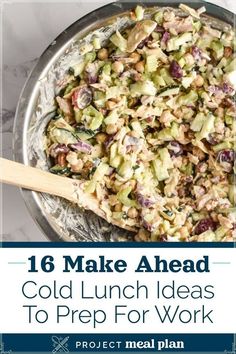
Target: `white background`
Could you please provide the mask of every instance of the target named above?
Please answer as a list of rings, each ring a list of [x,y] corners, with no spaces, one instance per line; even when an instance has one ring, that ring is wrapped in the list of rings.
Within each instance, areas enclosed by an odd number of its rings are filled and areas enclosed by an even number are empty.
[[[65,249],[59,248],[33,249],[0,249],[1,288],[0,293],[0,333],[7,333],[138,333],[236,333],[236,308],[235,304],[236,284],[235,280],[236,266],[236,249],[223,249],[173,248],[162,249],[154,248],[147,249],[137,248],[71,248]],[[146,255],[152,264],[153,255],[158,255],[163,259],[170,261],[174,259],[182,260],[186,259],[199,260],[205,255],[209,255],[210,273],[134,273],[142,255]],[[87,291],[92,295],[95,283],[101,289],[104,284],[117,285],[122,286],[135,283],[139,279],[140,283],[149,286],[149,299],[130,300],[124,299],[82,300],[80,292],[81,281],[85,280]],[[127,271],[123,273],[75,273],[72,269],[71,273],[61,273],[64,266],[63,255],[69,255],[75,259],[78,255],[84,255],[86,259],[97,259],[100,254],[109,259],[123,259],[128,263]],[[215,297],[210,300],[203,299],[195,300],[191,299],[183,300],[157,300],[155,294],[155,286],[157,279],[164,285],[169,284],[174,279],[177,285],[186,285],[190,287],[197,284],[203,286],[210,284],[215,287]],[[185,308],[191,310],[200,308],[204,304],[208,310],[213,309],[213,316],[214,324],[206,323],[202,325],[200,320],[196,323],[183,324],[176,320],[174,324],[161,324],[154,309],[155,305],[162,306],[163,304],[167,306],[179,304],[181,308]],[[46,300],[38,298],[31,300],[25,299],[21,291],[22,284],[28,280],[33,280],[40,286],[46,284],[51,286],[56,279],[59,285],[67,285],[71,279],[73,282],[73,300],[67,300],[50,298]],[[87,309],[91,311],[95,309],[103,309],[107,314],[107,321],[103,324],[97,325],[95,330],[92,323],[84,324],[78,321],[72,324],[70,317],[64,319],[60,325],[56,323],[56,305],[66,305],[75,310]],[[149,309],[147,320],[144,324],[140,322],[136,324],[130,323],[126,317],[121,317],[118,324],[114,324],[114,308],[116,304],[127,305],[129,310],[136,309],[136,310]],[[38,266],[43,255],[51,255],[55,258],[55,270],[51,273],[45,273],[41,271],[37,273],[28,273],[29,264],[27,260],[31,255],[36,255]],[[22,305],[35,305],[49,312],[49,321],[43,324],[35,323],[27,324],[28,315],[26,309],[22,309]],[[27,264],[11,264],[7,262],[27,262]],[[230,264],[214,264],[214,262],[230,262]]]

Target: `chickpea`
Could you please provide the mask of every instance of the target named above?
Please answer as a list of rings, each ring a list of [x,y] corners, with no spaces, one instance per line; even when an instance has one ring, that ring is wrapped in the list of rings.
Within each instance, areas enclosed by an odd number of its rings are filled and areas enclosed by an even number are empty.
[[[80,85],[87,85],[86,81],[82,79],[81,81],[80,79]]]
[[[64,166],[66,165],[66,154],[64,153],[59,153],[57,159],[59,165],[63,167]]]
[[[234,31],[232,30],[228,32],[225,34],[225,39],[229,41],[233,40],[234,36]]]
[[[188,66],[192,66],[195,62],[194,57],[193,58],[192,54],[188,53],[186,54],[185,54],[184,58],[186,63]]]
[[[148,241],[150,238],[150,233],[146,230],[141,228],[138,232],[137,236],[137,240],[138,239],[141,241]]]
[[[123,63],[119,62],[120,61],[115,61],[112,65],[112,69],[115,73],[120,74],[124,71],[124,67]]]
[[[205,153],[199,148],[195,146],[194,145],[192,152],[192,154],[197,157],[199,157],[197,158],[201,161],[205,159]]]
[[[138,216],[138,212],[136,208],[135,207],[131,207],[128,211],[128,213],[127,213],[129,218],[134,219]]]
[[[130,11],[130,15],[129,13],[130,17],[130,19],[134,21],[138,20],[137,19],[134,11]]]
[[[142,77],[140,73],[136,72],[138,73],[134,73],[133,76],[133,80],[136,81],[140,81]]]
[[[183,117],[183,113],[181,108],[177,108],[174,112],[174,115],[179,119]]]
[[[163,15],[165,21],[169,22],[170,21],[174,21],[175,17],[175,13],[172,11],[168,11],[170,10],[166,11],[165,11]]]
[[[137,183],[135,179],[131,179],[129,182],[129,185],[132,189],[133,191],[135,188]]]
[[[121,182],[117,180],[115,180],[113,186],[113,190],[115,193],[119,192],[122,186],[122,182]]]
[[[119,201],[119,203],[115,205],[114,210],[116,212],[121,212],[122,210],[122,205]]]
[[[106,133],[110,135],[113,134],[115,134],[116,133],[118,129],[116,125],[114,124],[108,124],[106,128]]]
[[[204,82],[204,80],[202,76],[201,75],[197,75],[194,81],[194,84],[198,87],[199,87],[203,86]]]
[[[234,30],[231,30],[227,32],[226,31],[225,38],[227,41],[232,41],[234,37]]]
[[[81,171],[83,168],[83,163],[81,159],[79,159],[75,165],[71,165],[71,168],[72,172],[81,172]]]
[[[104,143],[106,141],[107,137],[108,136],[104,133],[98,133],[96,136],[96,141],[100,144]]]
[[[142,242],[141,237],[140,239],[137,233],[134,237],[135,242]]]
[[[192,223],[192,222],[191,218],[188,218],[185,224],[185,227],[189,230],[187,231],[191,231],[193,226]]]
[[[101,48],[98,52],[98,53],[97,55],[100,60],[104,60],[108,58],[108,50],[105,48]]]
[[[145,69],[144,62],[145,61],[140,61],[136,63],[135,66],[135,71],[136,69],[139,73],[143,73]]]
[[[117,196],[115,195],[110,195],[109,198],[109,204],[114,207],[117,203],[119,203],[117,200]],[[111,184],[111,180],[110,177],[106,176],[104,178],[105,182]]]
[[[125,123],[125,119],[123,118],[119,118],[116,123],[119,130],[120,128],[121,130],[122,125],[123,127]]]
[[[187,239],[189,235],[189,232],[187,227],[185,226],[184,226],[180,228],[179,231],[181,239]]]
[[[133,130],[127,134],[133,137],[140,138],[140,134],[137,132]]]
[[[228,58],[232,55],[233,51],[231,47],[225,47],[224,50],[224,57],[227,58]]]
[[[115,108],[116,104],[114,101],[109,100],[109,101],[106,102],[106,108],[109,110],[113,110]]]
[[[197,167],[197,171],[201,173],[205,173],[206,172],[208,167],[206,163],[202,162],[200,163],[199,163]]]
[[[204,57],[199,63],[199,67],[205,66],[207,63],[207,61]]]
[[[225,117],[224,116],[224,108],[222,107],[218,107],[215,112],[216,116],[220,117],[221,118]]]
[[[78,160],[78,157],[76,152],[72,151],[71,151],[67,154],[66,159],[66,161],[71,165],[73,165],[77,164]]]
[[[135,52],[133,52],[130,56],[130,57],[135,65],[137,63],[140,61],[141,55],[139,53]]]

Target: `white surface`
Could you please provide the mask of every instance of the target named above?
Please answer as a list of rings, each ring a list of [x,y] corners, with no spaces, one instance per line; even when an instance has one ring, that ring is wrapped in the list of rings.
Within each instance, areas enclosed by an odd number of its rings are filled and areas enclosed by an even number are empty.
[[[40,270],[41,261],[45,254],[45,249],[37,249],[36,264],[37,273],[28,273],[30,266],[28,258],[32,256],[32,250],[23,248],[13,249],[0,249],[0,267],[2,274],[7,274],[11,280],[6,287],[3,280],[0,296],[0,327],[1,333],[148,333],[236,333],[236,311],[235,302],[236,284],[233,280],[236,269],[235,249],[225,249],[222,256],[222,249],[213,248],[205,249],[181,249],[181,255],[177,259],[182,263],[190,259],[195,263],[195,272],[191,273],[181,270],[177,273],[171,272],[155,272],[155,256],[160,256],[160,260],[166,260],[167,264],[176,259],[176,248],[160,249],[158,253],[155,248],[144,249],[139,248],[135,249],[135,257],[130,257],[130,249],[104,248],[98,256],[97,248],[70,248],[67,253],[61,248],[47,249],[47,254],[53,256],[54,271],[47,273]],[[105,260],[114,260],[110,266],[113,272],[102,274],[86,271],[86,263],[94,259],[100,272],[100,264],[99,255],[103,256]],[[76,273],[77,265],[74,270],[68,267],[69,272],[64,273],[65,263],[63,256],[69,255],[74,263],[78,255],[83,257],[82,268],[83,272]],[[154,272],[136,272],[141,262],[144,253]],[[171,318],[177,313],[172,323],[166,319],[162,324],[155,307],[156,305],[163,319],[164,315],[163,305],[166,309],[171,306]],[[121,297],[113,288],[112,296],[103,297],[105,285],[108,288],[117,284],[121,290]],[[125,261],[127,265],[123,264],[124,273],[117,272],[114,268],[114,263],[119,260]],[[32,309],[32,319],[30,324],[29,317],[29,307],[23,309],[23,305],[30,306],[38,306]],[[172,285],[174,280],[175,291],[169,287],[165,288],[163,297],[163,286]],[[201,272],[197,271],[196,264],[200,259],[201,263]],[[160,296],[157,295],[157,280],[161,286]],[[202,261],[204,256],[208,257],[208,268]],[[48,313],[48,321],[44,312],[39,312],[35,321],[35,313],[42,310]],[[73,317],[74,324],[72,320],[72,309],[77,311]],[[8,264],[19,261],[27,264]],[[215,264],[215,262],[226,262],[231,264]],[[192,316],[195,310],[201,310],[196,315]],[[160,263],[160,270],[163,270],[163,263]],[[84,289],[82,293],[82,281],[84,281]],[[46,321],[43,325],[36,321]],[[227,288],[227,302],[225,295]],[[56,316],[59,310],[60,317]],[[23,293],[22,288],[26,282]],[[139,284],[142,288],[137,290]],[[178,293],[176,289],[181,286]],[[190,289],[187,293],[186,286]],[[204,317],[202,309],[204,305]],[[95,292],[97,286],[97,297]]]
[[[22,2],[17,1],[5,2],[0,0],[0,5],[3,11],[3,117],[3,157],[12,158],[12,152],[11,145],[14,114],[21,89],[35,62],[35,61],[58,34],[79,18],[94,9],[111,1],[77,1],[76,3],[63,1],[59,2],[54,1],[52,2],[45,1],[37,2],[32,1]],[[8,186],[3,186],[3,240],[14,241],[46,241],[45,237],[35,224],[28,212],[24,204],[21,194],[17,188]],[[236,1],[232,0],[215,0],[210,2],[212,2],[236,13]]]

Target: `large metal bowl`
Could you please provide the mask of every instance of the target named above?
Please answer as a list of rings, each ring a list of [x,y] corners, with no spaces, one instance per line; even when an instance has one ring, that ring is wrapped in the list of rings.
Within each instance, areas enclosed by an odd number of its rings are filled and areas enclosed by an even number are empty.
[[[122,2],[118,1],[102,7],[90,13],[77,21],[59,35],[49,46],[41,56],[29,77],[21,94],[15,116],[14,135],[14,156],[17,161],[34,167],[40,159],[42,168],[47,169],[47,161],[42,149],[43,139],[43,132],[50,117],[50,107],[46,114],[42,115],[43,105],[53,102],[55,77],[61,75],[68,67],[65,58],[69,62],[73,56],[73,51],[82,38],[99,28],[105,27],[104,34],[110,24],[115,22],[120,17],[120,27],[125,25],[124,18],[135,5],[135,2]],[[82,211],[62,199],[34,192],[23,190],[23,196],[26,204],[32,216],[47,237],[53,241],[102,241],[133,240],[133,235],[113,226],[108,224],[92,213]],[[189,2],[181,1],[195,8],[205,5],[207,12],[206,20],[212,22],[215,27],[223,27],[228,24],[233,26],[234,14],[220,7],[201,1],[193,1]],[[153,7],[178,7],[179,2],[173,0],[169,1],[144,2],[143,5],[153,11]],[[44,85],[51,86],[46,94]],[[38,152],[36,143],[42,148]],[[60,70],[57,69],[60,62]]]

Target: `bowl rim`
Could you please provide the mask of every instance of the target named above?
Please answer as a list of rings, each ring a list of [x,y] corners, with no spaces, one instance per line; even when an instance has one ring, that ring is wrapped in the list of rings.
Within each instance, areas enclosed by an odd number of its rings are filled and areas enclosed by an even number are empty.
[[[133,9],[136,4],[142,5],[146,8],[157,7],[172,7],[177,8],[181,2],[194,8],[198,8],[202,6],[206,6],[206,15],[234,26],[235,14],[230,11],[219,6],[202,0],[182,1],[173,0],[165,1],[133,1],[125,2],[118,0],[118,1],[110,3],[98,8],[78,19],[57,36],[53,42],[47,47],[39,58],[31,71],[27,80],[21,91],[15,114],[13,129],[13,157],[15,161],[28,165],[29,161],[26,150],[27,130],[29,120],[31,115],[32,108],[29,102],[36,101],[37,85],[39,79],[43,72],[47,72],[50,67],[78,35],[81,32],[81,38],[87,33],[97,27],[102,26],[102,23],[110,18],[124,13]],[[61,238],[47,218],[45,213],[40,207],[39,194],[25,189],[21,189],[21,193],[28,210],[34,220],[48,240],[56,242],[73,241],[70,237]]]

